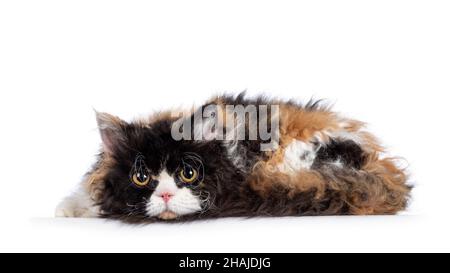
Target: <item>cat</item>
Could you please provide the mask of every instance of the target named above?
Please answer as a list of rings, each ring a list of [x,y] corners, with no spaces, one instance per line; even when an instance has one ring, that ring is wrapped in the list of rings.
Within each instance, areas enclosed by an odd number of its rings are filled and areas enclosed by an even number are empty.
[[[305,104],[262,97],[249,98],[243,93],[236,95],[222,95],[214,97],[202,106],[182,114],[174,111],[159,112],[148,118],[127,122],[113,115],[97,112],[96,116],[102,141],[102,147],[97,161],[84,178],[78,190],[63,200],[56,209],[56,217],[101,217],[121,220],[131,223],[145,223],[163,221],[175,222],[224,217],[329,215],[362,215],[395,214],[408,206],[411,188],[405,170],[397,166],[396,158],[387,157],[384,149],[373,135],[366,131],[364,123],[343,117],[321,101],[312,100]],[[244,133],[244,139],[237,138],[239,130]],[[210,115],[203,114],[207,109],[212,110]],[[260,121],[255,126],[250,123],[255,120]],[[193,128],[184,127],[191,124]]]

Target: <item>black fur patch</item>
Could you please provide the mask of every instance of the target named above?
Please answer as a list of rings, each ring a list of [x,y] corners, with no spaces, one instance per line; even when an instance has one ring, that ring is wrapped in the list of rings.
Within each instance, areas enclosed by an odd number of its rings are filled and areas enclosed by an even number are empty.
[[[364,152],[358,144],[353,141],[349,140],[336,140],[332,139],[327,145],[320,148],[317,153],[316,159],[314,163],[315,166],[319,166],[324,163],[329,162],[333,162],[338,161],[342,162],[345,166],[350,167],[357,169],[361,169],[361,168],[364,163],[365,159]]]

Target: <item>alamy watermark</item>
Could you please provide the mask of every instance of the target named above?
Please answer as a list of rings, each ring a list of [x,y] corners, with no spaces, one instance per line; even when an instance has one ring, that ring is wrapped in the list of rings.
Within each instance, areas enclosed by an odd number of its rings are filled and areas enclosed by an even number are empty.
[[[269,151],[278,149],[279,139],[279,105],[218,105],[212,104],[200,108],[192,114],[186,115],[182,113],[173,113],[173,117],[179,118],[172,125],[171,133],[173,140],[189,140],[202,141],[219,140],[231,142],[249,140],[258,140],[261,142],[260,147],[260,151]]]

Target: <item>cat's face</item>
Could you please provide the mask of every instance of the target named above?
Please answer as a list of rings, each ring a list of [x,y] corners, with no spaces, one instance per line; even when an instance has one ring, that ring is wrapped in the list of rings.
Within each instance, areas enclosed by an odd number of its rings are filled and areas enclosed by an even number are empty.
[[[201,214],[210,209],[220,183],[220,178],[230,179],[236,172],[223,152],[221,144],[214,142],[174,141],[170,132],[172,122],[168,120],[157,121],[150,124],[138,123],[127,123],[111,115],[99,113],[97,117],[104,146],[103,161],[107,163],[104,185],[101,202],[101,208],[104,214],[113,217],[142,219],[143,218],[157,218],[165,220]]]
[[[134,200],[132,207],[138,206],[137,202],[143,193],[142,199],[144,212],[148,217],[158,217],[162,219],[172,219],[183,215],[195,213],[207,207],[201,205],[208,199],[202,199],[201,194],[197,190],[204,178],[204,166],[201,157],[194,153],[181,153],[166,153],[157,158],[157,157],[149,155],[149,161],[143,154],[138,154],[128,176],[130,183],[135,189],[131,190],[137,192],[129,194],[127,199],[135,199],[135,194],[139,192],[138,200]],[[148,161],[151,167],[147,166]]]

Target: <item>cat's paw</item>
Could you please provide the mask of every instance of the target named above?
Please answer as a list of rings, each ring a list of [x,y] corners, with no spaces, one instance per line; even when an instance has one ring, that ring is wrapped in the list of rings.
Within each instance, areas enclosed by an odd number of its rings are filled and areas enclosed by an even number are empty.
[[[67,207],[63,204],[64,202],[63,201],[60,205],[59,204],[55,210],[55,217],[75,217],[75,210],[74,212],[73,208]]]
[[[63,200],[55,209],[55,217],[73,217],[90,218],[99,216],[99,206],[94,205],[93,201],[83,196],[75,195],[72,195]],[[85,198],[79,198],[83,197]]]

